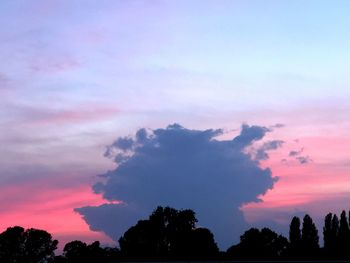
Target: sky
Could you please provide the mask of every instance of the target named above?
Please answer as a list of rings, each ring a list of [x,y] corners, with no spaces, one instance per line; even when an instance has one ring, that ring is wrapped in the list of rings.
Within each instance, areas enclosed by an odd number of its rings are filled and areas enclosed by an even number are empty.
[[[124,1],[100,0],[1,0],[0,5],[0,149],[0,231],[14,225],[45,229],[63,243],[76,239],[88,242],[99,240],[105,244],[115,244],[120,235],[140,218],[147,216],[158,203],[179,208],[194,208],[200,225],[212,228],[220,248],[226,248],[237,240],[246,227],[267,225],[286,234],[291,217],[308,213],[314,218],[320,230],[325,213],[349,209],[350,193],[349,121],[350,69],[349,1],[260,0],[185,0]],[[224,217],[222,225],[231,230],[219,229],[220,222],[209,212],[214,206]],[[160,191],[163,187],[174,194],[168,196]],[[164,182],[164,173],[172,179]],[[187,195],[197,191],[199,195]]]

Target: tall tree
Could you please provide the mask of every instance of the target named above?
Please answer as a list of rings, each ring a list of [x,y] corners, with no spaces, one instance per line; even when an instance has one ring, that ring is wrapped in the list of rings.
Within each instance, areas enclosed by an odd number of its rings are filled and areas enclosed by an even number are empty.
[[[299,257],[301,246],[301,228],[300,230],[301,223],[299,217],[294,216],[290,224],[289,234],[289,238],[290,246],[289,251],[290,257],[295,258]]]
[[[318,231],[311,217],[307,214],[306,214],[303,219],[302,234],[301,239],[302,249],[302,253],[304,257],[311,258],[315,257],[319,251],[319,240]]]
[[[324,222],[323,233],[324,243],[324,247],[326,251],[329,251],[332,244],[334,240],[332,240],[332,235],[333,231],[332,226],[332,219],[333,215],[334,214],[330,213],[326,215]]]
[[[337,242],[339,231],[339,220],[337,215],[335,214],[334,213],[332,220],[332,247],[335,249],[337,246]]]
[[[339,225],[339,221],[337,215],[335,214],[330,213],[326,215],[325,220],[323,231],[324,239],[324,247],[325,255],[329,258],[333,258],[337,256],[338,242]]]
[[[339,256],[343,258],[344,257],[348,254],[348,247],[350,238],[350,234],[348,220],[346,214],[347,213],[343,210],[340,216],[339,230],[337,243],[339,250]]]

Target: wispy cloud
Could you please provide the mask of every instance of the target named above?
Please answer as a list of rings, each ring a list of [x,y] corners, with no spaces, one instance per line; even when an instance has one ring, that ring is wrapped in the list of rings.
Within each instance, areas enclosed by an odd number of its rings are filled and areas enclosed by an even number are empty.
[[[117,107],[99,106],[94,105],[88,106],[84,105],[84,106],[67,109],[38,108],[30,107],[18,107],[17,111],[19,115],[23,117],[24,123],[32,125],[51,125],[55,124],[62,125],[76,125],[84,123],[88,123],[100,121],[116,116],[121,112]]]
[[[303,156],[302,154],[304,150],[304,148],[299,149],[301,150],[291,150],[288,155],[288,156],[293,158],[299,162],[299,163],[303,165],[306,164],[313,162],[313,160],[307,155]],[[287,161],[286,159],[283,160]]]
[[[37,57],[29,62],[30,63],[29,65],[30,69],[37,73],[42,73],[55,74],[70,70],[78,69],[82,66],[80,62],[75,59],[66,56],[66,57],[62,56],[58,58],[52,57],[47,57],[39,56],[41,57]]]

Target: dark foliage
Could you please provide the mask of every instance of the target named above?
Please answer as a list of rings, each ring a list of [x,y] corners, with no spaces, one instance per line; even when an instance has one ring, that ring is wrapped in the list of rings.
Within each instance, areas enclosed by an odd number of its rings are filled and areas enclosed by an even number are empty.
[[[324,242],[324,249],[330,251],[331,249],[331,245],[333,244],[334,240],[334,230],[338,231],[338,229],[333,229],[332,219],[333,217],[332,213],[330,213],[326,215],[324,222],[323,232]]]
[[[350,259],[350,250],[349,252],[350,244],[350,235],[349,222],[345,211],[342,211],[340,217],[340,221],[337,216],[330,213],[325,217],[324,236],[324,257],[330,259]]]
[[[83,242],[77,240],[67,243],[64,248],[64,253],[62,258],[57,258],[57,262],[77,263],[82,262],[87,263],[102,262],[108,262],[119,259],[119,252],[117,249],[107,248],[100,248],[100,242],[96,241],[89,245]]]
[[[340,258],[344,258],[349,254],[350,236],[349,225],[345,210],[344,212],[343,210],[340,216],[339,228],[337,241],[338,245],[338,251],[337,251]]]
[[[293,258],[291,259],[296,259],[301,257],[301,253],[302,241],[301,231],[300,227],[301,227],[300,219],[297,217],[293,217],[290,225],[289,236],[289,243],[290,241],[288,252],[288,257]]]
[[[287,250],[288,246],[288,240],[284,237],[267,228],[264,228],[261,230],[255,228],[251,228],[243,234],[240,238],[240,244],[233,246],[227,250],[227,255],[229,259],[260,260],[273,260],[278,259],[284,256]]]
[[[122,255],[127,259],[147,259],[151,260],[170,259],[190,259],[213,258],[218,254],[218,249],[211,232],[207,229],[196,229],[195,225],[197,221],[195,214],[192,210],[178,210],[168,207],[158,207],[150,216],[148,220],[141,220],[134,226],[127,230],[119,240]]]
[[[304,259],[305,258],[316,258],[319,252],[319,240],[318,231],[312,219],[309,215],[306,214],[303,219],[302,233],[301,238],[301,253]]]
[[[215,259],[217,256],[219,251],[214,239],[214,236],[209,229],[205,228],[197,228],[193,230],[192,229],[190,236],[188,240],[189,245],[187,247],[191,249],[192,250],[186,253],[192,256],[190,257],[197,260],[202,259],[202,260]]]
[[[54,251],[57,247],[58,241],[56,240],[52,240],[52,236],[47,232],[43,230],[33,229],[28,229],[26,230],[21,227],[17,226],[6,229],[7,230],[0,234],[0,262],[12,263],[41,263],[52,262],[54,258]]]
[[[295,261],[312,260],[340,260],[345,261],[350,260],[350,220],[344,210],[339,217],[335,214],[330,213],[325,216],[323,231],[324,247],[320,249],[318,231],[312,219],[308,214],[304,216],[302,223],[298,217],[293,217],[290,224],[289,233],[289,240],[268,228],[251,228],[242,235],[238,244],[232,246],[225,252],[219,252],[212,233],[209,229],[196,227],[197,220],[193,210],[178,210],[168,207],[159,207],[145,220],[140,220],[137,224],[126,231],[119,241],[120,249],[101,247],[98,241],[89,244],[76,240],[66,244],[62,255],[55,256],[54,252],[57,247],[58,241],[53,239],[49,233],[43,230],[33,229],[25,229],[19,226],[11,227],[0,234],[0,263],[91,263],[95,262],[106,263],[125,261],[143,261],[184,260],[188,261],[223,260],[286,261],[291,260]]]

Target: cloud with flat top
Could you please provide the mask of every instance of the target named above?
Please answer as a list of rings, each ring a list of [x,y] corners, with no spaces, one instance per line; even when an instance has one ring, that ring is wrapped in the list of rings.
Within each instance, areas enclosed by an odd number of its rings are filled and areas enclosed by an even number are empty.
[[[117,165],[115,169],[100,176],[100,181],[93,186],[94,192],[103,196],[109,203],[99,206],[88,206],[75,209],[84,219],[93,231],[102,231],[116,240],[131,226],[135,224],[139,219],[147,217],[156,206],[169,206],[179,209],[189,208],[194,210],[199,220],[199,225],[210,228],[213,232],[220,247],[225,248],[234,243],[247,226],[240,208],[242,204],[259,201],[258,196],[265,194],[267,190],[272,189],[278,177],[273,177],[270,168],[261,168],[259,164],[259,158],[255,158],[244,149],[262,139],[272,129],[259,126],[242,125],[240,134],[229,140],[220,140],[216,138],[224,132],[220,129],[195,130],[185,128],[178,124],[174,124],[167,127],[153,130],[143,129],[138,130],[133,136],[119,138],[107,148],[105,156],[112,158]],[[281,146],[283,142],[278,141],[266,144],[259,151],[260,159],[268,158],[264,151],[275,149]]]

